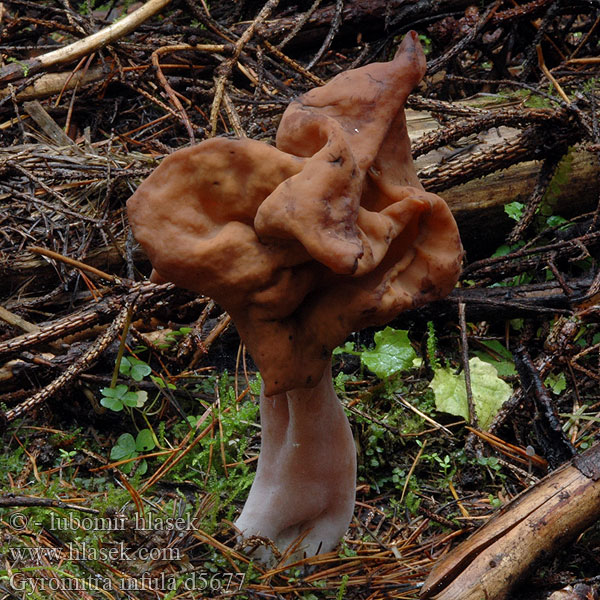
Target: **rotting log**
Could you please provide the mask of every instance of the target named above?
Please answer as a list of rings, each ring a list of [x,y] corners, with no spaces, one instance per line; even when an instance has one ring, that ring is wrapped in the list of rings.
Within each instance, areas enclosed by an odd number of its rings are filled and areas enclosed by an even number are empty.
[[[600,513],[600,444],[596,444],[515,498],[473,535],[439,561],[430,573],[421,590],[421,598],[439,600],[479,600],[483,598],[503,600],[514,586],[530,571],[537,561],[546,559],[598,520]]]
[[[457,220],[467,251],[477,255],[481,254],[482,245],[486,250],[503,242],[507,234],[514,224],[505,214],[503,205],[515,201],[525,203],[534,188],[540,164],[538,161],[528,161],[441,192],[439,193],[448,203]],[[569,184],[560,189],[560,195],[555,198],[555,213],[567,218],[586,213],[594,210],[600,194],[600,171],[597,157],[583,148],[577,147],[574,151]]]
[[[448,203],[458,223],[464,245],[470,258],[485,255],[503,242],[514,223],[504,212],[504,205],[515,201],[526,203],[535,186],[541,161],[531,160],[516,164],[462,184],[437,191]],[[571,148],[572,159],[568,185],[562,186],[558,195],[553,200],[555,213],[567,218],[595,210],[600,194],[600,166],[597,156],[580,145]],[[439,124],[427,113],[408,110],[407,121],[410,137],[414,140],[438,128]],[[514,139],[518,130],[501,126],[483,134],[464,154],[472,153],[482,148]],[[444,148],[420,157],[416,161],[417,170],[423,171],[436,164],[441,164],[461,148]]]
[[[422,0],[418,2],[411,0],[346,0],[343,4],[340,30],[336,38],[355,40],[358,33],[365,39],[381,39],[381,22],[386,22],[386,29],[397,23],[409,23],[454,11],[461,12],[473,3],[468,0]],[[315,9],[299,31],[289,42],[289,46],[298,48],[315,46],[325,35],[330,28],[335,15],[336,7],[334,2]],[[271,39],[278,42],[297,27],[299,23],[305,19],[304,13],[299,13],[292,16],[287,16],[271,19],[269,23],[269,34]],[[235,25],[233,31],[239,34],[247,24],[246,20]]]
[[[35,80],[21,91],[16,94],[17,100],[23,101],[46,97],[66,91],[70,91],[74,89],[100,80],[107,77],[109,71],[103,66],[90,68],[86,71],[81,70],[74,73],[70,71],[55,73],[47,73]],[[7,87],[0,90],[0,100],[10,95],[10,89]]]
[[[507,291],[507,287],[473,287],[457,288],[446,298],[429,304],[415,311],[422,318],[430,320],[455,319],[458,303],[463,302],[468,308],[469,319],[475,321],[488,319],[492,317],[497,320],[517,318],[543,314],[550,316],[562,313],[570,313],[574,307],[585,302],[593,281],[589,276],[576,279],[568,279],[566,283],[572,292],[571,296],[567,296],[558,282],[552,281],[513,286]],[[407,319],[411,319],[414,312],[408,311],[403,315]]]

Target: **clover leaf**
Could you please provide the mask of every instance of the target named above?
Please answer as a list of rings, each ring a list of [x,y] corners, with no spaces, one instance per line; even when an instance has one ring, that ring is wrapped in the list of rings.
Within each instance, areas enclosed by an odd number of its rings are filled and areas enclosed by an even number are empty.
[[[122,357],[119,369],[120,373],[124,375],[128,375],[137,382],[141,381],[151,373],[151,367],[143,361],[132,356],[127,357]]]
[[[111,460],[123,460],[137,456],[136,447],[136,441],[130,433],[123,433],[117,440],[117,444],[111,449],[110,456]]]
[[[124,406],[134,407],[138,405],[138,393],[129,390],[127,386],[123,384],[119,384],[113,388],[106,387],[101,390],[103,397],[101,400],[101,405],[113,411],[118,412],[122,410]]]
[[[135,441],[135,448],[138,452],[142,452],[151,450],[156,446],[152,432],[148,429],[143,429],[139,431]]]

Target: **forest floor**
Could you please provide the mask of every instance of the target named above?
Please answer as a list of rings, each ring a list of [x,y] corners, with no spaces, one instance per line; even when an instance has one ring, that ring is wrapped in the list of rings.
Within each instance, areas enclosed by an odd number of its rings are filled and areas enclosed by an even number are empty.
[[[600,208],[599,199],[600,5],[592,0],[491,1],[431,0],[258,1],[151,0],[156,12],[112,39],[93,34],[136,13],[143,3],[55,0],[2,0],[0,7],[0,400],[4,451],[0,463],[1,598],[182,598],[415,599],[434,564],[487,521],[512,498],[600,440]],[[172,286],[148,283],[150,264],[130,233],[124,203],[167,153],[215,135],[242,135],[272,143],[283,110],[293,98],[346,69],[390,59],[403,35],[412,28],[418,33],[428,58],[427,75],[407,103],[414,116],[432,121],[436,128],[413,138],[413,151],[424,187],[447,198],[458,222],[466,252],[459,285],[447,299],[402,314],[385,328],[355,333],[334,355],[334,383],[350,419],[358,451],[357,503],[349,530],[338,550],[285,567],[265,569],[237,546],[233,523],[252,483],[261,437],[258,409],[259,378],[227,314],[211,300]],[[543,562],[532,565],[512,598],[547,598],[550,592],[579,583],[598,587],[600,580],[600,526],[594,525]],[[58,50],[77,40],[83,45],[69,54]],[[511,131],[491,142],[489,132]]]

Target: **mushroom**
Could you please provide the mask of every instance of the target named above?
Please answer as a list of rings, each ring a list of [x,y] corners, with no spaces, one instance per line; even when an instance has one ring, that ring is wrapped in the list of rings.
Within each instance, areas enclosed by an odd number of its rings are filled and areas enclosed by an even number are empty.
[[[243,539],[266,537],[282,552],[298,539],[284,558],[288,561],[332,550],[344,534],[352,516],[355,498],[356,452],[349,423],[331,382],[331,351],[352,332],[368,326],[381,326],[403,311],[449,294],[458,279],[462,252],[458,230],[448,206],[439,196],[423,191],[411,159],[404,109],[406,98],[425,73],[425,59],[415,32],[408,32],[391,62],[377,63],[339,74],[325,85],[301,96],[287,107],[277,132],[276,147],[249,139],[211,139],[168,155],[128,201],[129,220],[136,238],[145,249],[153,266],[153,280],[165,280],[210,296],[228,311],[263,378],[260,404],[262,443],[255,480],[236,524]],[[265,564],[277,557],[268,545],[261,545],[254,555]]]

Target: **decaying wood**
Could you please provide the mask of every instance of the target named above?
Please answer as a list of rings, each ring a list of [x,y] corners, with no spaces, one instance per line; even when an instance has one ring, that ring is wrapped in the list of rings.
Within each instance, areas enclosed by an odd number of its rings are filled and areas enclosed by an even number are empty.
[[[550,316],[564,313],[569,315],[575,306],[586,301],[593,281],[589,278],[568,279],[568,284],[573,293],[571,297],[566,296],[562,287],[555,281],[540,283],[534,283],[511,287],[507,292],[507,287],[479,288],[458,288],[452,292],[448,298],[437,302],[420,310],[421,314],[450,317],[456,313],[456,307],[459,302],[465,302],[469,310],[469,318],[473,320],[484,320],[493,315],[498,319],[506,319],[543,314]]]
[[[20,352],[28,348],[41,345],[49,341],[57,340],[61,338],[92,326],[99,322],[111,319],[119,312],[118,302],[111,298],[109,299],[98,303],[91,308],[87,308],[39,327],[34,331],[0,342],[0,357]]]
[[[569,585],[564,588],[553,593],[549,596],[548,600],[598,600],[598,594],[592,586],[580,583],[573,586]]]
[[[18,315],[12,313],[0,305],[0,319],[11,325],[15,326],[29,333],[38,332],[40,328],[36,325],[24,319]]]
[[[26,496],[21,496],[13,494],[7,494],[0,497],[0,508],[25,507],[49,507],[72,510],[75,510],[89,514],[100,514],[99,510],[72,503],[68,503],[52,498],[41,498]]]
[[[92,364],[106,349],[117,337],[123,326],[128,312],[129,306],[127,306],[119,313],[104,334],[99,337],[94,344],[83,357],[72,364],[58,377],[48,385],[14,408],[5,412],[3,416],[6,421],[10,422],[38,406],[56,393],[80,374]]]
[[[537,560],[548,557],[568,543],[597,520],[600,513],[600,444],[597,444],[514,499],[501,512],[472,536],[437,563],[424,584],[420,597],[438,600],[478,600],[485,598],[500,600],[505,599],[513,586],[530,570]]]
[[[81,86],[98,81],[108,75],[107,71],[105,67],[95,67],[84,71],[82,70],[73,73],[69,72],[63,73],[50,73],[42,75],[32,83],[16,94],[16,99],[20,101],[32,100],[49,96],[65,91],[69,91]],[[4,98],[10,95],[10,91],[7,87],[0,89],[0,99]]]
[[[82,154],[82,151],[65,133],[50,116],[48,113],[38,101],[24,102],[24,109],[48,137],[59,147],[67,147],[77,154]]]
[[[475,107],[476,115],[461,121],[466,127],[458,129],[458,135],[452,135],[446,126],[441,126],[428,112],[406,111],[409,133],[417,154],[416,164],[425,187],[441,194],[448,203],[457,221],[466,247],[477,246],[483,238],[486,244],[498,245],[513,225],[504,212],[504,205],[514,201],[525,203],[536,187],[541,161],[535,160],[518,161],[516,155],[509,159],[507,168],[500,168],[494,153],[499,149],[510,157],[507,147],[515,142],[518,131],[503,124],[514,125],[525,120],[533,121],[546,118],[548,124],[553,123],[557,115],[556,111],[528,110],[520,113],[512,108],[498,108],[485,111]],[[562,186],[559,195],[553,199],[556,213],[567,217],[592,211],[600,194],[600,163],[596,154],[580,144],[572,147],[572,159],[568,185]],[[485,174],[458,185],[452,185],[453,171],[463,177],[475,158],[479,163],[487,165]],[[482,132],[474,142],[460,142],[460,135],[470,133],[469,123],[480,121],[489,124],[489,129]],[[436,149],[423,155],[422,147],[430,148],[434,143]],[[453,141],[458,142],[457,147],[449,148],[444,144]],[[474,108],[468,104],[458,103],[456,107]],[[535,150],[526,151],[530,157]],[[503,125],[499,130],[495,125]],[[434,173],[438,178],[434,183]]]
[[[344,29],[349,29],[351,33],[358,26],[367,31],[377,29],[376,23],[380,25],[384,21],[391,25],[416,19],[463,9],[470,4],[467,0],[429,0],[418,2],[407,0],[346,0],[343,4],[341,19]],[[283,17],[271,20],[269,30],[270,34],[274,39],[283,41],[297,26],[299,22],[304,23],[291,41],[296,45],[305,43],[318,35],[320,39],[323,30],[327,31],[334,20],[336,11],[335,3],[312,10],[306,19],[303,14],[290,17]],[[236,29],[242,28],[240,24]]]

